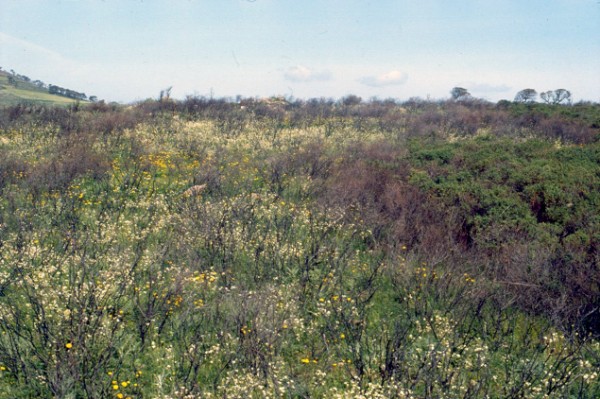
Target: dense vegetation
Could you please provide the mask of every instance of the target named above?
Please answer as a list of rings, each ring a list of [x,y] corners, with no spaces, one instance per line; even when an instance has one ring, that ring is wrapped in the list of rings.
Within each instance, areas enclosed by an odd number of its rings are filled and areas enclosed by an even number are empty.
[[[0,397],[121,398],[267,397],[382,398],[596,398],[600,396],[600,270],[600,106],[596,104],[554,105],[480,102],[370,101],[350,96],[339,101],[225,100],[190,98],[180,102],[164,99],[125,107],[94,104],[65,108],[21,105],[2,109],[0,120]]]

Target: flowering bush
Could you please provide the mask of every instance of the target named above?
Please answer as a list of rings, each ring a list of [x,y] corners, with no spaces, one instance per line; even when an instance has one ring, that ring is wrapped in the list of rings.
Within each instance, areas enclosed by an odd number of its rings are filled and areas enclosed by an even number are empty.
[[[144,103],[133,109],[80,110],[70,117],[89,122],[101,114],[96,132],[76,124],[62,126],[62,116],[40,123],[32,112],[5,124],[0,143],[0,319],[0,397],[156,398],[277,398],[300,397],[355,398],[597,397],[600,349],[593,323],[578,323],[597,292],[597,273],[593,273],[598,222],[590,210],[596,203],[598,143],[577,147],[567,142],[452,138],[450,144],[417,139],[408,146],[398,130],[424,110],[374,103],[363,109],[314,102],[291,110],[282,102],[275,111],[263,104],[234,110],[231,104],[187,100],[185,104],[170,103],[168,111]],[[448,115],[468,115],[468,134],[474,134],[481,109],[459,109]],[[549,293],[550,313],[532,306],[524,292],[538,299]],[[579,314],[559,305],[567,293],[577,299]],[[427,110],[430,126],[443,122],[433,108]],[[203,187],[192,195],[184,194],[191,187]],[[395,127],[380,125],[389,118]],[[455,120],[450,129],[462,129]]]

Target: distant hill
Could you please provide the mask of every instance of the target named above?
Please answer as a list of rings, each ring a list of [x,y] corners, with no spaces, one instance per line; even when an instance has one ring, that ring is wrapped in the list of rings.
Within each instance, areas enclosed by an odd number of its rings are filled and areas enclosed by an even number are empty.
[[[48,85],[38,80],[33,81],[28,77],[14,72],[0,71],[0,106],[6,106],[15,105],[21,103],[35,103],[51,105],[66,105],[74,103],[78,101],[88,101],[84,93],[80,93],[52,85]]]

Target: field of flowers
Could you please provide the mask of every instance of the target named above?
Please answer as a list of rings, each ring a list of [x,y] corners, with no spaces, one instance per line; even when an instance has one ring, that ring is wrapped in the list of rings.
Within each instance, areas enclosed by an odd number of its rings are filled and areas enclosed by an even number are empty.
[[[4,110],[0,133],[0,398],[595,398],[600,397],[599,285],[600,144],[598,140],[541,136],[527,127],[510,136],[486,125],[471,134],[427,116],[432,110],[411,110],[397,106],[378,117],[339,113],[304,119],[283,111],[272,115],[234,105],[226,110],[227,116],[196,114],[180,108],[143,104],[133,108],[46,109]]]

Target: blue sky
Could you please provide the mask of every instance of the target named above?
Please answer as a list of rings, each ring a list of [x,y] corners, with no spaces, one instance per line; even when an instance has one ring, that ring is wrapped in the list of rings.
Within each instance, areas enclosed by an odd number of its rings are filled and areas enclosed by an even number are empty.
[[[349,94],[370,97],[406,99],[413,97],[447,98],[453,86],[465,87],[475,96],[494,101],[513,98],[520,89],[533,88],[539,92],[561,88],[570,89],[575,100],[600,101],[600,0],[456,0],[361,0],[0,0],[0,66],[37,79],[112,101],[128,102],[158,96],[159,91],[173,85],[172,95],[180,99],[187,95],[246,96],[340,97]]]

